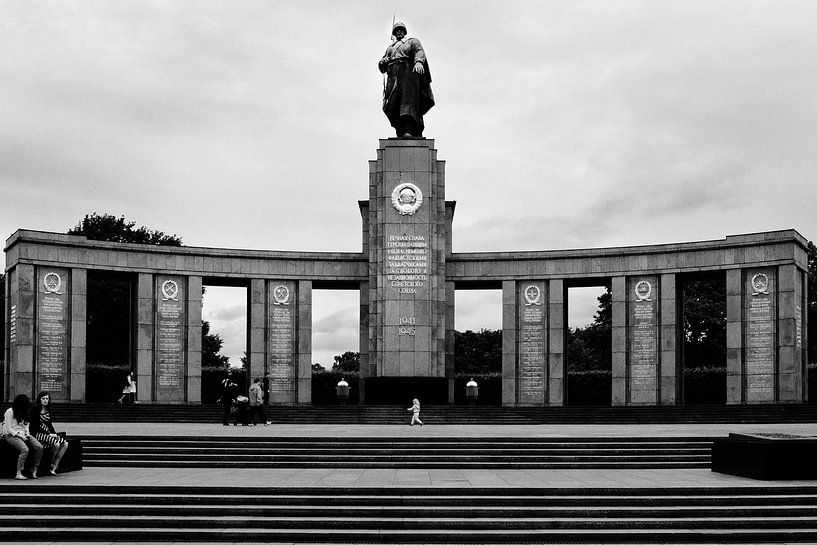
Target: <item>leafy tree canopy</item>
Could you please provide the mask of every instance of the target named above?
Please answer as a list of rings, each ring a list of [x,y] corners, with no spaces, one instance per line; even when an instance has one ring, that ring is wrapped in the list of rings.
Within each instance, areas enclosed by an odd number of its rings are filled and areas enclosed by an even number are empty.
[[[135,222],[126,221],[125,216],[117,217],[107,213],[102,215],[93,213],[86,216],[75,226],[68,230],[66,234],[84,236],[91,240],[170,246],[182,246],[182,239],[176,235],[168,235],[161,231],[150,229],[144,226],[136,227]]]
[[[481,375],[493,373],[501,373],[502,367],[502,330],[481,329],[477,332],[470,330],[464,332],[454,331],[455,349],[454,365],[456,374],[468,374]]]
[[[337,372],[359,372],[360,356],[359,352],[347,351],[338,356],[334,356],[334,362],[332,367],[332,371]]]
[[[204,367],[227,367],[229,363],[229,357],[219,354],[223,345],[223,341],[219,334],[214,333],[210,333],[210,323],[202,319],[202,342],[201,365]]]
[[[316,362],[312,364],[312,373],[324,373],[326,370],[320,363]]]

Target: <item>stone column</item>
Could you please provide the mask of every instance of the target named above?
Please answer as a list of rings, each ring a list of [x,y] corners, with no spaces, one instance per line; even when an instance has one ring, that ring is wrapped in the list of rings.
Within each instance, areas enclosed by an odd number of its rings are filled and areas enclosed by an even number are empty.
[[[153,374],[154,400],[160,403],[183,403],[187,396],[187,368],[189,353],[189,310],[190,290],[188,278],[180,275],[171,275],[159,274],[154,277],[154,333],[155,337]],[[199,316],[200,321],[200,294],[201,286],[199,278],[198,288]],[[142,389],[141,380],[137,377],[137,394]],[[199,351],[201,342],[199,332]]]
[[[297,401],[301,404],[311,404],[311,395],[312,337],[312,281],[303,281],[298,281],[298,319],[297,326],[298,330],[297,375]]]
[[[187,338],[186,399],[188,403],[201,404],[201,386],[202,382],[201,369],[202,325],[202,276],[192,276],[187,279],[188,288],[187,311]]]
[[[742,273],[740,269],[731,269],[726,271],[726,292],[727,322],[726,326],[727,390],[727,404],[740,404],[744,402],[743,391],[743,306],[742,283]]]
[[[661,344],[660,361],[660,405],[677,405],[679,388],[678,373],[680,368],[678,360],[679,342],[682,324],[679,323],[679,310],[676,279],[675,274],[661,274],[660,279],[660,340]]]
[[[566,390],[567,373],[565,368],[566,316],[565,298],[566,290],[563,279],[553,279],[548,282],[548,328],[549,333],[548,344],[548,404],[552,406],[564,406],[564,394]]]
[[[8,369],[7,398],[10,402],[18,394],[34,395],[35,303],[35,269],[33,265],[23,264],[18,264],[8,272],[6,280],[9,292],[8,299],[9,313],[7,318],[9,325],[9,340],[7,349],[9,356],[7,363]]]
[[[154,350],[154,282],[153,275],[139,273],[137,281],[137,362],[136,368],[137,390],[137,401],[152,403],[155,399],[153,394],[154,390],[153,358]]]
[[[262,377],[268,372],[265,354],[266,308],[266,284],[265,279],[251,279],[248,294],[248,322],[247,333],[248,337],[247,344],[247,376],[249,381],[254,377]],[[245,384],[241,387],[245,389],[250,385]]]
[[[453,282],[446,282],[445,289],[446,298],[445,317],[445,373],[448,378],[448,404],[454,404],[455,394],[455,339],[454,335],[455,325],[455,287]]]
[[[502,402],[503,406],[515,406],[517,393],[516,389],[517,383],[516,365],[517,355],[517,333],[516,328],[517,312],[516,281],[502,281]]]
[[[611,282],[611,333],[612,384],[611,403],[615,406],[625,405],[627,401],[627,332],[626,277],[612,277]]]
[[[517,325],[517,401],[517,406],[544,406],[548,398],[548,313],[549,301],[546,283],[542,281],[524,281],[516,283]]]
[[[69,365],[70,343],[70,328],[71,282],[69,269],[49,266],[36,266],[35,271],[35,313],[34,390],[49,390],[54,401],[62,402],[70,400],[70,370]]]
[[[779,333],[777,399],[782,403],[799,403],[803,401],[803,389],[804,381],[802,341],[803,308],[802,304],[804,291],[803,273],[794,264],[778,267],[779,280],[778,299],[778,329]]]
[[[359,289],[359,314],[360,318],[359,323],[360,330],[359,335],[360,364],[359,369],[359,405],[365,405],[365,389],[366,379],[373,374],[370,367],[369,342],[369,282],[361,282]],[[365,244],[368,244],[368,238],[364,237]]]
[[[71,269],[71,321],[70,382],[70,400],[76,402],[85,402],[87,339],[87,271],[83,269]]]

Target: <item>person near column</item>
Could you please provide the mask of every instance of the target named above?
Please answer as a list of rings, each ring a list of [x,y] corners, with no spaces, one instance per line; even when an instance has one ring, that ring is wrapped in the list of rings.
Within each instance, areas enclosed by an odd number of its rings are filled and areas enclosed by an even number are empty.
[[[415,398],[411,407],[406,410],[412,412],[412,418],[410,424],[412,427],[416,421],[421,426],[423,426],[423,422],[419,419],[420,409],[420,404],[419,400]]]
[[[50,409],[50,393],[47,391],[41,391],[38,395],[30,417],[30,425],[31,433],[41,444],[43,448],[52,449],[51,464],[49,470],[50,475],[56,475],[59,464],[68,449],[69,443],[65,438],[57,434],[52,421]]]
[[[268,406],[269,402],[270,380],[270,373],[266,373],[262,381],[262,390],[264,395],[264,399],[263,404]]]
[[[126,400],[131,404],[135,403],[136,393],[136,383],[133,376],[133,372],[129,372],[126,378],[127,380],[127,384],[122,391],[122,394],[118,401],[122,405]]]
[[[220,385],[221,392],[219,400],[222,406],[222,422],[224,426],[228,426],[232,407],[235,401],[237,393],[237,385],[231,381],[229,377],[225,377],[225,378]]]
[[[19,394],[15,398],[11,407],[5,412],[2,427],[2,440],[8,443],[19,452],[15,480],[25,480],[29,478],[22,474],[29,452],[33,450],[34,456],[32,463],[31,478],[38,479],[37,473],[43,450],[42,444],[30,433],[29,421],[30,401],[27,395]]]
[[[255,378],[249,389],[250,417],[250,423],[255,427],[255,415],[258,415],[259,423],[263,423],[266,425],[271,425],[270,421],[266,419],[264,412],[263,405],[264,394],[260,384],[261,380],[260,378]]]

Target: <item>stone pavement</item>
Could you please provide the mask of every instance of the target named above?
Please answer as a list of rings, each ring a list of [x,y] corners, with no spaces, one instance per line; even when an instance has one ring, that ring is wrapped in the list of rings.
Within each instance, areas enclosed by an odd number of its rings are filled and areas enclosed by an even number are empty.
[[[33,481],[4,481],[8,486],[36,486],[42,484],[108,485],[121,487],[163,485],[188,487],[217,486],[236,487],[237,491],[253,487],[484,487],[585,488],[792,486],[803,485],[817,486],[817,481],[761,481],[715,473],[705,469],[674,469],[598,470],[576,469],[543,470],[439,469],[380,469],[334,468],[327,469],[277,468],[262,469],[138,468],[90,467],[83,470]],[[718,437],[733,432],[773,432],[817,436],[817,424],[600,425],[428,426],[421,427],[370,425],[325,426],[321,425],[279,425],[248,427],[225,427],[219,424],[142,423],[59,423],[57,428],[74,435],[203,436],[234,437],[238,445],[243,437],[386,437],[418,439],[424,437],[659,437]]]

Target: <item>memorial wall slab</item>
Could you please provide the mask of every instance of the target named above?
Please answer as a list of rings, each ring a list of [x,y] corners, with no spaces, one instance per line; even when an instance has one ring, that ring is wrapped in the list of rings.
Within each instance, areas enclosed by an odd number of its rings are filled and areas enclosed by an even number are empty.
[[[547,399],[548,369],[548,305],[549,297],[546,283],[543,281],[517,282],[518,291],[517,298],[518,317],[517,352],[518,356],[517,373],[517,404],[525,406],[530,405],[544,405]]]
[[[37,267],[36,300],[36,353],[37,389],[50,391],[53,401],[66,401],[70,398],[69,381],[70,308],[70,285],[69,270],[64,268]]]
[[[267,282],[267,372],[270,376],[270,403],[295,403],[297,399],[297,326],[298,306],[297,285],[295,281],[283,280],[272,280]]]
[[[155,399],[161,403],[179,403],[186,401],[187,329],[187,283],[185,277],[176,275],[155,275],[154,297],[155,313],[154,383]],[[137,393],[140,387],[138,375],[137,378]]]
[[[630,404],[656,404],[658,400],[660,353],[658,308],[660,299],[658,276],[636,276],[627,278],[628,333],[627,337],[628,349],[627,373]]]
[[[776,400],[776,385],[775,381],[777,366],[777,277],[775,268],[744,269],[743,276],[744,295],[743,322],[744,368],[745,398],[748,403],[772,402]]]

